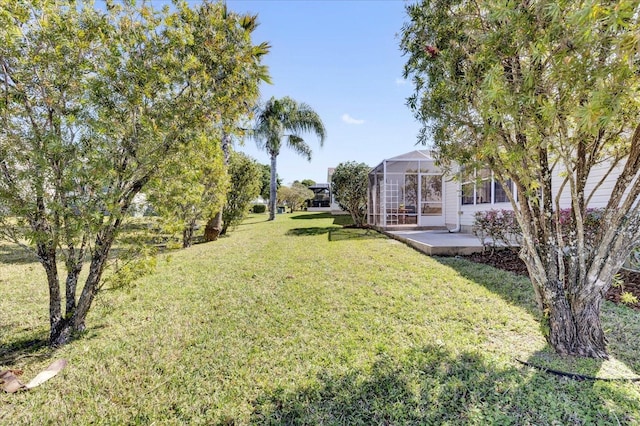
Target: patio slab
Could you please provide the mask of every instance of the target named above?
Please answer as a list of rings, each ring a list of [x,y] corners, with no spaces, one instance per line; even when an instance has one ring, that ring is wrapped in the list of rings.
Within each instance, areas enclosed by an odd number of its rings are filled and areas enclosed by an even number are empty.
[[[483,251],[483,247],[478,239],[474,235],[465,233],[452,233],[448,231],[438,230],[408,230],[404,231],[382,231],[383,233],[416,249],[429,255],[455,256],[456,255],[467,255]]]

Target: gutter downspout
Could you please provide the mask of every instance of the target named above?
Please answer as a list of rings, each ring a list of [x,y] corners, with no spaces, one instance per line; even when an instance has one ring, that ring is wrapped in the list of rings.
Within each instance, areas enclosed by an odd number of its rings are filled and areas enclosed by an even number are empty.
[[[458,182],[459,188],[457,192],[457,206],[458,208],[456,222],[456,227],[453,229],[449,230],[449,233],[459,233],[461,230],[461,213],[462,215],[461,206],[461,197],[462,193],[461,172],[459,167],[458,176]]]

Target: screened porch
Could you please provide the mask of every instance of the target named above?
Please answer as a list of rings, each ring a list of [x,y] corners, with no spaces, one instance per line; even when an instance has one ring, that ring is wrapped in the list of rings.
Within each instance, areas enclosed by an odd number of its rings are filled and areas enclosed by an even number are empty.
[[[382,161],[379,165],[372,169],[369,174],[368,197],[368,224],[383,228],[420,228],[441,227],[445,225],[445,221],[443,181],[443,173],[426,151],[418,150]]]

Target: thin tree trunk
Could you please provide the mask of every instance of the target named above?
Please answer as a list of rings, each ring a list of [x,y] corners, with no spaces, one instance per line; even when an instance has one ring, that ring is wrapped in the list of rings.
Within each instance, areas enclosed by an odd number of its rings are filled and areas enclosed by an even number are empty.
[[[87,278],[75,310],[69,318],[62,319],[57,325],[51,329],[50,342],[51,346],[60,346],[69,342],[74,332],[85,331],[85,322],[87,314],[98,291],[99,285],[109,252],[114,240],[117,227],[115,224],[96,238],[96,248],[92,254],[92,257]]]
[[[50,341],[52,341],[55,334],[60,327],[63,320],[61,308],[61,296],[57,265],[55,248],[48,247],[43,244],[39,244],[37,248],[39,259],[45,270],[47,278],[49,291],[49,306],[50,328]]]
[[[271,152],[271,167],[270,174],[271,172],[270,183],[269,218],[268,220],[275,220],[277,197],[277,172],[276,170],[277,154]]]
[[[182,246],[183,248],[187,248],[191,246],[193,241],[193,237],[195,229],[195,225],[196,225],[195,221],[196,220],[192,221],[184,228],[183,233],[183,242]]]
[[[205,227],[204,236],[204,241],[207,242],[215,241],[223,232],[223,228],[222,209],[213,216],[213,217],[209,219]],[[225,167],[229,166],[231,137],[225,133],[222,138],[221,145]]]

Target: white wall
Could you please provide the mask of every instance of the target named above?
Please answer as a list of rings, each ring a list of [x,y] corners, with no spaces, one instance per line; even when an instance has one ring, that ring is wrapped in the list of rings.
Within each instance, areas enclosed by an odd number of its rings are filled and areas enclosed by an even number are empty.
[[[505,209],[512,210],[511,203],[495,203],[471,205],[461,205],[460,194],[460,182],[447,177],[445,180],[446,191],[447,195],[446,220],[447,227],[454,228],[456,223],[456,212],[461,210],[460,223],[464,232],[470,232],[472,226],[474,221],[474,216],[477,211],[485,211],[493,209],[498,210]],[[606,206],[617,178],[624,165],[619,165],[614,170],[594,193],[588,207],[595,208],[602,208]],[[586,187],[585,194],[585,198],[589,196],[598,183],[607,172],[609,166],[601,165],[596,165],[591,171]],[[554,195],[558,191],[563,179],[561,175],[563,171],[560,166],[554,169],[553,180]],[[560,204],[561,208],[568,208],[570,205],[570,199],[569,186],[567,183],[560,197]]]

